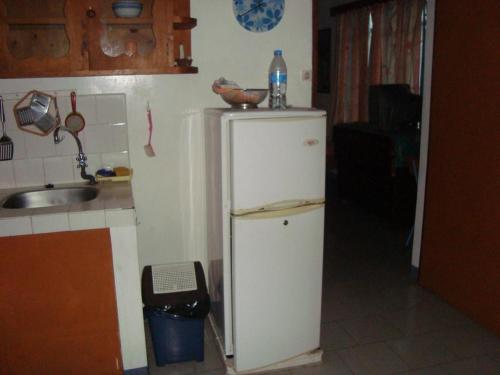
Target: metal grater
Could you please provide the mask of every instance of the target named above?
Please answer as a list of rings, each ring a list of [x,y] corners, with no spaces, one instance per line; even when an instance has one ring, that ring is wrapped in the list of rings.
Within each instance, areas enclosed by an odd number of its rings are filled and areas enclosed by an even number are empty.
[[[193,262],[187,262],[185,263],[178,263],[152,266],[153,293],[157,294],[181,292],[197,290],[195,267]]]
[[[18,108],[16,111],[19,121],[19,125],[22,126],[26,126],[34,124],[35,121],[32,109],[29,107],[21,107],[23,108]]]

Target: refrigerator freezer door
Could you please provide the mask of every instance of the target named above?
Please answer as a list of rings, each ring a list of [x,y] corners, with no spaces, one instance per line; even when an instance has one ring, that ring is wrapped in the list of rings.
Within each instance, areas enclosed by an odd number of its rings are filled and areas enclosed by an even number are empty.
[[[230,164],[231,194],[232,212],[242,209],[251,209],[278,202],[293,200],[306,200],[323,198],[325,182],[324,172],[325,164],[325,117],[299,117],[295,118],[278,118],[243,120],[232,121],[230,125],[230,144],[231,151]]]
[[[259,219],[240,217],[232,217],[232,235],[234,355],[235,367],[237,371],[253,369],[276,363],[315,349],[319,347],[320,327],[324,207],[294,215]]]

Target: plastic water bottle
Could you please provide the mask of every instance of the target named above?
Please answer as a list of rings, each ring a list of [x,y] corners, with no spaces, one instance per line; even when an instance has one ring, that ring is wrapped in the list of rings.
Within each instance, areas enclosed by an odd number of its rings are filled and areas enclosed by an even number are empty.
[[[271,63],[269,70],[269,107],[272,109],[286,109],[286,99],[287,77],[287,69],[286,64],[282,56],[282,50],[274,50],[274,57]]]

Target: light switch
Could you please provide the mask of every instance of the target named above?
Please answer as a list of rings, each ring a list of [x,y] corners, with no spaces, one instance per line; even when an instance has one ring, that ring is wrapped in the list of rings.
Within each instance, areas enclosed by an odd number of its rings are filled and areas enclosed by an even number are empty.
[[[312,75],[311,70],[307,69],[301,71],[301,80],[304,81],[311,81],[311,79]]]

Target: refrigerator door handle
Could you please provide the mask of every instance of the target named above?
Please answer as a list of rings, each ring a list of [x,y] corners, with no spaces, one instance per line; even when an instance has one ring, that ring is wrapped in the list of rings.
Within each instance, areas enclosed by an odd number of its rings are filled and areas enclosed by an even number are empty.
[[[240,219],[262,219],[283,217],[287,217],[297,215],[324,207],[324,203],[310,203],[305,205],[278,210],[266,211],[265,210],[259,211],[245,212],[247,213],[232,214],[233,217]]]
[[[300,207],[313,205],[320,204],[320,205],[325,203],[325,198],[319,198],[317,199],[293,200],[287,200],[273,203],[258,207],[241,209],[235,209],[231,211],[232,216],[242,216],[255,213],[259,213],[275,211],[280,211]]]

